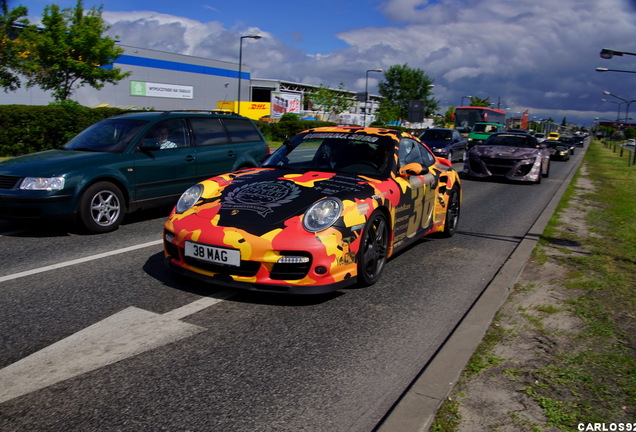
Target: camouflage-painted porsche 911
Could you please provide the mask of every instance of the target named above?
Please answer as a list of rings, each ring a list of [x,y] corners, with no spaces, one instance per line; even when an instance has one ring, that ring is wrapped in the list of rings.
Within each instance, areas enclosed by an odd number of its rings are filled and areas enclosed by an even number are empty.
[[[328,127],[307,130],[287,141],[259,167],[216,176],[193,186],[183,194],[164,225],[164,249],[166,262],[173,270],[219,285],[251,290],[300,294],[313,294],[333,291],[352,284],[370,285],[379,280],[387,260],[399,250],[428,234],[438,233],[442,236],[452,236],[457,229],[462,191],[459,176],[448,160],[438,158],[416,138],[404,132],[376,128]]]

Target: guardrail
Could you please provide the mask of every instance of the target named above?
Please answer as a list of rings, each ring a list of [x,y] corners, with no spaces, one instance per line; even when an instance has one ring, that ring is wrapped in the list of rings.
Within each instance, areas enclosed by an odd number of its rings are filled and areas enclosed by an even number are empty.
[[[636,146],[632,146],[632,148],[625,146],[626,141],[610,141],[603,139],[602,141],[604,146],[607,148],[611,148],[614,153],[618,153],[621,158],[625,155],[627,158],[628,166],[636,165]]]

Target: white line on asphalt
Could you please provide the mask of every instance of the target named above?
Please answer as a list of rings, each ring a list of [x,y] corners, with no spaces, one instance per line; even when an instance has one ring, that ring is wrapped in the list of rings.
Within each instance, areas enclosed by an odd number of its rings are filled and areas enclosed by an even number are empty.
[[[128,247],[86,257],[38,268],[0,277],[0,283],[3,282],[20,278],[48,271],[70,266],[87,262],[107,257],[140,249],[161,244],[162,244],[162,239]]]
[[[0,404],[12,399],[98,369],[194,335],[206,330],[207,328],[179,321],[184,318],[208,307],[217,304],[234,295],[231,290],[215,292],[211,297],[204,297],[162,315],[131,306],[20,360],[0,370]]]

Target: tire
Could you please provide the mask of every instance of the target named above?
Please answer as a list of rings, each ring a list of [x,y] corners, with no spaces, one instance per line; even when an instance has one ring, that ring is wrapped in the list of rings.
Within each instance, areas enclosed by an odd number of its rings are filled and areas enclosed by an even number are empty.
[[[108,182],[100,182],[90,186],[84,193],[79,202],[77,211],[79,219],[82,224],[89,232],[96,233],[104,233],[116,230],[121,223],[125,214],[125,203],[123,195],[118,187]]]
[[[543,174],[543,164],[541,164],[537,178],[534,183],[536,184],[540,184],[542,180]]]
[[[449,191],[445,217],[444,226],[443,237],[452,237],[455,233],[457,229],[457,225],[459,220],[461,203],[460,205],[459,193],[458,189],[455,187]]]
[[[358,283],[362,286],[370,286],[379,280],[387,260],[387,256],[389,247],[389,230],[386,218],[380,211],[376,211],[371,216],[365,226],[357,261],[357,277]]]

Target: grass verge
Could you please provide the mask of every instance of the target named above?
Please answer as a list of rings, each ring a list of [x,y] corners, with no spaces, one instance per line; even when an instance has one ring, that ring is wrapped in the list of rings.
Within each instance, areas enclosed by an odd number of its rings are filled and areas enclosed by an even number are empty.
[[[515,381],[516,391],[522,392],[541,414],[536,421],[526,422],[520,430],[541,431],[545,430],[574,431],[582,424],[599,423],[633,423],[636,417],[636,167],[630,167],[610,149],[605,148],[599,141],[593,141],[585,156],[586,177],[594,184],[593,192],[580,192],[572,182],[545,231],[533,255],[534,262],[541,266],[548,261],[547,248],[558,249],[557,239],[575,240],[586,250],[585,254],[569,254],[564,250],[555,258],[568,275],[558,284],[569,294],[564,300],[532,310],[518,310],[519,325],[507,330],[510,334],[531,332],[541,338],[557,337],[554,330],[543,325],[549,316],[565,312],[583,324],[572,331],[558,333],[561,344],[537,351],[531,361],[514,363],[514,368],[504,365],[503,372],[496,372],[497,379]],[[460,409],[466,387],[461,384],[496,369],[504,361],[495,354],[496,345],[505,339],[497,316],[481,345],[475,352],[448,401],[444,402],[430,430],[436,432],[463,431]],[[590,235],[583,238],[572,239],[572,233],[562,218],[568,207],[583,202],[586,207],[585,222]],[[508,301],[514,301],[515,292],[538,288],[517,286]],[[497,429],[521,422],[509,415],[509,425],[499,424]],[[579,200],[576,204],[572,202],[576,194]],[[492,414],[483,411],[484,418]]]

